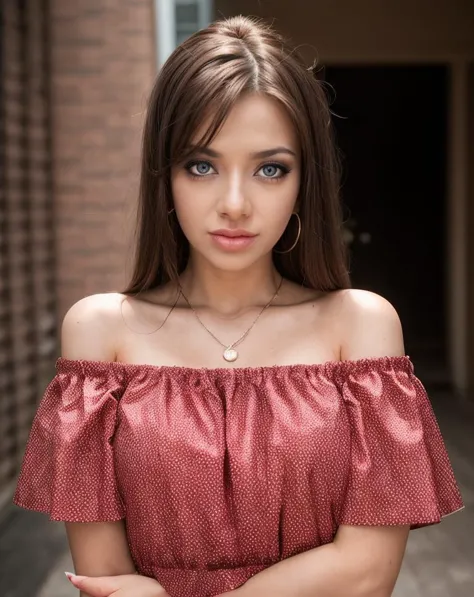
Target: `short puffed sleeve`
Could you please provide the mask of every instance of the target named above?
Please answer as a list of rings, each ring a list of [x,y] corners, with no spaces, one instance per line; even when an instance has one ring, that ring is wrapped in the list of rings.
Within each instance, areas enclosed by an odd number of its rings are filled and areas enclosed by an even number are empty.
[[[118,402],[124,389],[123,371],[112,363],[70,360],[60,358],[56,364],[56,375],[49,384],[39,405],[31,428],[13,501],[17,505],[24,508],[48,513],[51,520],[78,522],[94,522],[119,520],[125,516],[118,489],[114,470],[113,439],[117,418]]]
[[[351,439],[351,461],[349,478],[339,523],[350,525],[409,525],[412,529],[440,522],[441,518],[463,508],[463,503],[441,433],[425,388],[415,375],[412,361],[407,357],[384,357],[382,358],[361,360],[351,367],[346,367],[342,384],[342,393],[349,419]]]

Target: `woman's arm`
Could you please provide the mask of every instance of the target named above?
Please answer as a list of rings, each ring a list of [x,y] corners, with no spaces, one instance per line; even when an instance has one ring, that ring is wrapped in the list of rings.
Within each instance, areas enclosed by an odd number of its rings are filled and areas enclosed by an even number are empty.
[[[115,522],[85,523],[65,523],[71,553],[76,574],[95,577],[104,576],[114,576],[135,573],[135,567],[131,557],[127,542],[124,521]],[[84,593],[81,593],[81,597],[90,597]]]
[[[61,353],[64,358],[107,361],[115,361],[117,341],[115,334],[120,325],[119,295],[110,293],[93,295],[80,300],[70,308],[63,321],[61,337]],[[111,522],[75,523],[69,522],[65,523],[71,553],[76,574],[88,576],[112,576],[135,573],[135,568],[127,544],[124,521]],[[81,597],[87,597],[85,593],[81,593]]]
[[[299,554],[281,561],[257,574],[235,591],[228,592],[228,596],[255,597],[266,595],[274,597],[389,597],[392,593],[401,565],[408,535],[409,526],[389,527],[366,527],[340,526],[334,542]]]

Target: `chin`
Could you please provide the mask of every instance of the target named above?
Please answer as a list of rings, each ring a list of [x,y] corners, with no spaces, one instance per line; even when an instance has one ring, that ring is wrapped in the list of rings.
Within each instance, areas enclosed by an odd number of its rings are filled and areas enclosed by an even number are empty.
[[[247,270],[268,257],[265,255],[257,255],[243,252],[239,253],[217,254],[213,252],[212,254],[201,254],[202,258],[212,267],[218,270],[229,272],[239,272]]]
[[[246,270],[257,264],[260,259],[250,258],[250,256],[238,255],[231,255],[227,256],[224,256],[220,258],[210,260],[210,263],[217,269],[230,272],[238,272]]]

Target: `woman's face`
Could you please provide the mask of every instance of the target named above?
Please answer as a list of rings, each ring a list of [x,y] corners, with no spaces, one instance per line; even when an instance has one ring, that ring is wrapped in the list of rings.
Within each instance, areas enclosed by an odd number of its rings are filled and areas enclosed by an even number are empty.
[[[172,170],[172,192],[177,217],[181,227],[190,244],[192,255],[202,257],[216,268],[235,271],[246,268],[263,258],[268,258],[274,246],[282,235],[295,208],[300,182],[300,159],[297,138],[291,122],[284,109],[276,100],[255,94],[242,97],[232,110],[220,131],[208,147],[197,148],[187,162]],[[199,139],[203,132],[199,130],[193,139]],[[204,131],[209,123],[203,122]]]

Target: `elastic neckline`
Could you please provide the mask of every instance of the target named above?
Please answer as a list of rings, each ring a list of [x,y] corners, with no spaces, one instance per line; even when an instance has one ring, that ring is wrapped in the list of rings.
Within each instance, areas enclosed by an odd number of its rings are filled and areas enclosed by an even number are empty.
[[[386,368],[392,368],[413,371],[413,363],[408,355],[401,356],[387,356],[369,357],[353,360],[330,361],[308,364],[303,363],[260,366],[232,367],[192,367],[177,365],[160,365],[133,363],[127,363],[119,361],[103,361],[80,359],[71,359],[59,357],[56,362],[56,370],[73,370],[78,367],[83,368],[91,367],[95,369],[118,369],[128,373],[144,371],[166,374],[198,374],[218,376],[227,376],[231,375],[240,376],[275,373],[275,374],[296,373],[314,373],[348,372],[364,370],[378,370]]]

